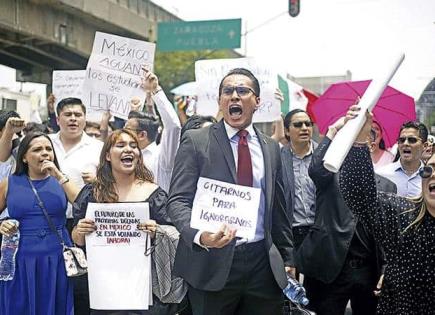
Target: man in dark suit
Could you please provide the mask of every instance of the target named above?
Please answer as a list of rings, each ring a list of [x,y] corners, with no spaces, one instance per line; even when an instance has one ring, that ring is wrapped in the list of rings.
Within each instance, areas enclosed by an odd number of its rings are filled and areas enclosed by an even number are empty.
[[[176,254],[174,269],[176,274],[184,278],[189,285],[189,296],[194,314],[251,314],[282,314],[283,297],[282,290],[287,284],[286,272],[293,272],[292,237],[289,219],[286,213],[282,184],[282,177],[280,153],[278,144],[258,131],[252,124],[252,117],[259,104],[260,87],[258,81],[249,70],[238,68],[230,71],[222,80],[219,89],[219,107],[223,114],[223,121],[203,129],[187,131],[182,138],[175,162],[167,208],[168,214],[181,235]],[[249,186],[261,189],[261,195],[258,207],[251,209],[259,214],[253,239],[235,238],[236,230],[224,225],[215,233],[194,229],[190,225],[192,206],[199,177],[212,179],[234,184]]]
[[[307,112],[301,109],[295,109],[286,114],[284,121],[284,126],[285,134],[289,144],[281,148],[281,154],[283,166],[283,174],[284,190],[286,198],[287,212],[292,224],[292,231],[294,239],[294,250],[298,249],[314,222],[315,214],[315,205],[316,193],[315,186],[308,174],[308,170],[314,151],[318,145],[312,140],[313,128],[313,123]]]
[[[357,315],[374,315],[376,311],[377,300],[374,293],[378,280],[383,272],[382,267],[384,263],[381,250],[376,246],[372,233],[355,217],[344,201],[339,188],[339,174],[334,174],[323,167],[323,158],[335,134],[344,124],[344,117],[331,126],[323,140],[314,152],[309,170],[309,174],[316,186],[316,215],[314,224],[295,255],[297,269],[304,274],[304,286],[307,291],[307,296],[310,301],[309,308],[320,315],[335,315],[344,314],[348,301],[351,300],[352,314]],[[396,193],[395,184],[385,178],[377,177],[378,190]]]

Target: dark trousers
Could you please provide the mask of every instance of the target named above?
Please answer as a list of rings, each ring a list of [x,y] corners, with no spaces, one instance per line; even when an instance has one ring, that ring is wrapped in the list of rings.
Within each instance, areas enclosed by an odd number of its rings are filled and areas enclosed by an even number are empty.
[[[298,250],[309,231],[311,227],[311,225],[306,225],[308,226],[297,226],[292,228],[293,239],[294,251]],[[299,272],[296,268],[296,272],[295,276],[297,280],[301,281]]]
[[[346,305],[350,299],[353,315],[371,315],[376,313],[377,300],[373,292],[375,289],[377,281],[376,276],[376,268],[371,264],[365,264],[357,260],[347,260],[342,271],[334,282],[327,284],[312,278],[305,276],[304,281],[304,286],[306,290],[308,298],[310,302],[308,308],[320,315],[341,315],[345,313]]]
[[[271,270],[268,256],[265,248],[264,241],[236,246],[233,260],[229,276],[223,289],[219,291],[205,291],[189,287],[188,293],[191,302],[194,315],[230,315],[234,314],[241,315],[281,315],[283,306],[283,294],[274,277]]]
[[[72,278],[74,285],[74,315],[89,315],[90,313],[89,295],[88,282],[88,278],[87,274],[81,276]]]

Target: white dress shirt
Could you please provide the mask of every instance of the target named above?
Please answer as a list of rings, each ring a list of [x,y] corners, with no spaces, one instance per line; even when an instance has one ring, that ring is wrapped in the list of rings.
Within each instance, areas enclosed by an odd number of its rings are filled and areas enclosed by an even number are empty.
[[[388,164],[376,170],[377,174],[386,178],[390,180],[396,184],[397,188],[397,195],[405,197],[411,197],[420,196],[422,189],[422,180],[419,171],[424,165],[422,162],[418,170],[411,175],[408,176],[403,168],[399,159],[398,161]]]
[[[238,240],[236,246],[248,242],[256,242],[264,239],[264,219],[266,203],[265,202],[265,170],[263,154],[257,134],[256,134],[252,124],[245,129],[249,134],[247,138],[252,163],[253,179],[253,188],[261,188],[260,203],[258,209],[251,209],[254,211],[258,211],[256,230],[254,238]],[[238,149],[239,136],[237,134],[239,129],[234,128],[224,122],[225,129],[229,139],[234,158],[237,173]],[[199,230],[195,236],[194,243],[203,247],[200,242],[200,236],[204,231]]]
[[[164,190],[168,193],[170,184],[172,172],[174,166],[175,156],[179,145],[181,128],[180,122],[175,110],[163,91],[160,91],[151,97],[155,103],[163,125],[163,129],[160,143],[157,145],[154,141],[144,149],[142,151],[144,163],[153,173],[155,182]]]
[[[76,144],[73,148],[66,152],[60,138],[60,132],[48,135],[52,141],[61,172],[67,175],[72,182],[74,182],[80,190],[85,184],[82,177],[82,172],[94,172],[95,175],[99,162],[100,155],[103,144],[102,142],[89,136],[83,132],[80,142]],[[67,214],[67,218],[72,218],[72,207],[70,203],[68,203]]]

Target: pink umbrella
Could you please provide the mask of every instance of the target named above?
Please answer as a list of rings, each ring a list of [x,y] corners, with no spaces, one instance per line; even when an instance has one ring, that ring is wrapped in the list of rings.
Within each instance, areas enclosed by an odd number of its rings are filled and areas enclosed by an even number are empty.
[[[319,97],[312,107],[312,111],[315,117],[314,118],[319,128],[320,133],[325,134],[329,125],[333,123],[339,118],[345,115],[349,107],[355,103],[357,99],[363,95],[371,81],[368,80],[364,81],[352,81],[333,84]],[[399,134],[400,126],[405,122],[416,119],[415,104],[413,98],[389,86],[387,86],[373,110],[374,118],[382,128],[383,133],[383,137],[386,147],[391,147],[395,144]]]

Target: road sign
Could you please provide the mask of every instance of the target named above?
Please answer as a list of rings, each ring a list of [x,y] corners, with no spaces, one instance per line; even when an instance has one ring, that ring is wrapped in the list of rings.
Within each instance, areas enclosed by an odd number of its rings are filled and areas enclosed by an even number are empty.
[[[157,49],[161,51],[194,50],[217,49],[229,49],[240,48],[241,40],[241,19],[228,19],[226,20],[192,21],[193,22],[162,22],[158,24]]]

